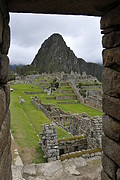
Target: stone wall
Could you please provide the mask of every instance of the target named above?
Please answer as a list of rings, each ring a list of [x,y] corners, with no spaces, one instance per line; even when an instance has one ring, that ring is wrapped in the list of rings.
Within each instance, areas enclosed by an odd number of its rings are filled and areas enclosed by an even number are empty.
[[[97,116],[95,117],[90,117],[85,113],[84,113],[81,115],[72,115],[68,113],[64,113],[63,111],[58,108],[57,107],[56,109],[54,105],[46,105],[42,104],[40,100],[36,97],[35,98],[31,98],[31,102],[40,110],[52,121],[56,124],[64,129],[70,133],[75,136],[75,135],[79,135],[84,134],[86,137],[87,135],[88,147],[91,148],[97,147],[101,148],[101,144],[102,128],[102,117]]]
[[[101,19],[101,24],[102,34],[104,34],[103,38],[102,39],[103,48],[105,48],[103,51],[103,62],[104,66],[103,77],[103,110],[105,114],[103,117],[103,131],[104,133],[102,139],[102,146],[103,150],[102,163],[103,167],[102,174],[102,180],[111,179],[116,180],[120,179],[120,4],[116,7],[115,7],[103,15]]]
[[[7,11],[7,7],[5,3],[7,1],[0,0],[0,180],[11,180],[12,177],[11,172],[11,153],[10,149],[11,145],[10,130],[10,113],[9,109],[10,99],[10,88],[8,84],[7,85],[9,74],[9,59],[7,56],[10,44],[10,29],[8,23],[9,25],[9,15]]]
[[[84,101],[83,97],[82,97],[76,87],[73,82],[69,82],[69,84],[71,87],[73,91],[77,97],[77,98],[80,102],[81,103],[85,102]]]
[[[88,148],[93,148],[95,147],[102,148],[101,142],[102,132],[102,117],[97,116],[93,118],[91,118],[90,123],[90,127],[89,125],[86,133],[88,145]]]
[[[77,100],[77,99],[76,95],[71,95],[69,96],[65,95],[67,96],[63,95],[65,96],[56,96],[56,100]]]
[[[57,137],[56,125],[54,124],[45,124],[43,130],[42,134],[41,135],[41,139],[40,144],[44,153],[45,157],[46,157],[48,162],[53,161],[55,161],[59,159],[59,155],[65,154],[77,151],[86,150],[88,146],[87,145],[87,139],[83,136],[78,136],[67,139],[60,139],[58,142]]]
[[[33,104],[40,110],[49,118],[50,118],[52,109],[53,109],[54,105],[46,105],[42,104],[40,100],[36,97],[35,98],[31,98],[31,100],[32,104]]]
[[[98,96],[88,96],[90,97],[86,97],[85,100],[85,104],[89,106],[97,109],[102,110],[102,95],[100,98],[100,95],[98,99]]]
[[[41,136],[41,140],[40,144],[44,153],[45,157],[47,158],[48,162],[58,160],[59,158],[59,150],[58,146],[57,135],[56,126],[53,124],[49,124],[51,125],[44,125],[43,131]]]
[[[49,118],[52,120],[55,119],[52,117],[60,117],[58,116],[63,115],[64,116],[65,114],[65,116],[69,114],[63,112],[60,108],[56,108],[54,105],[50,104],[42,104],[41,102],[37,97],[36,95],[34,98],[32,96],[31,99],[32,104],[33,104],[40,110]]]
[[[92,148],[96,147],[101,148],[101,144],[102,128],[102,117],[97,116],[95,117],[89,117],[88,115],[82,114],[84,115],[74,116],[73,116],[70,122],[69,128],[69,132],[74,135],[82,134],[86,135],[88,144],[89,149],[90,148]]]
[[[57,114],[57,116],[52,116],[52,118],[57,125],[62,127],[63,128],[67,131],[70,131],[68,130],[70,123],[70,122],[73,117],[70,113],[70,115],[66,114],[59,114],[61,115]]]
[[[87,147],[87,139],[84,137],[81,138],[77,137],[72,138],[74,139],[66,140],[68,139],[64,140],[65,139],[58,141],[59,149],[59,153],[60,155],[69,153],[83,150],[87,149],[88,145]]]

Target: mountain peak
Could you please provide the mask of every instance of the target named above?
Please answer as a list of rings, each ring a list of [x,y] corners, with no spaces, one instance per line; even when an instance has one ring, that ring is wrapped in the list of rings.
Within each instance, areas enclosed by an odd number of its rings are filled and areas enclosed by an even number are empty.
[[[78,58],[76,57],[74,53],[66,44],[62,36],[63,35],[61,35],[57,33],[53,33],[49,38],[44,41],[34,59],[32,63],[33,67],[35,67],[39,73],[45,72],[50,73],[59,72],[63,71],[66,73],[70,73],[71,71],[76,72],[78,72],[82,74],[85,71],[87,75],[92,75],[96,77],[101,81],[102,75],[102,67],[94,63],[88,63],[83,60],[84,59]]]
[[[79,71],[77,64],[77,58],[71,49],[68,47],[67,46],[63,38],[60,34],[56,33],[54,33],[47,39],[44,42],[39,50],[32,63],[35,67],[38,67],[40,73],[45,72],[59,72],[63,71],[70,74],[71,70],[75,72],[75,71]]]
[[[50,36],[51,38],[54,37],[63,38],[61,34],[57,33],[55,33]]]

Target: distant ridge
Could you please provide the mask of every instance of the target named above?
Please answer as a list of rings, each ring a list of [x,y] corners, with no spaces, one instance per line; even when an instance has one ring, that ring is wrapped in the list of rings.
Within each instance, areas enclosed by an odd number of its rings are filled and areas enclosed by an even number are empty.
[[[24,65],[22,64],[18,64],[20,65],[13,64],[15,65],[10,65],[10,70],[13,71],[14,71],[16,67],[22,68]]]
[[[81,73],[85,71],[87,75],[91,75],[95,77],[98,77],[96,78],[100,81],[102,81],[102,76],[103,66],[95,63],[89,62],[87,62],[81,58],[78,58],[78,60],[80,72]]]

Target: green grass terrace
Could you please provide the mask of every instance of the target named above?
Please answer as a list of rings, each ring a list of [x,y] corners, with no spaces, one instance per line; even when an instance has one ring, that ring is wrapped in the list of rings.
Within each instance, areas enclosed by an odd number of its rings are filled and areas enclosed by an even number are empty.
[[[73,113],[71,114],[78,113],[82,114],[81,113],[85,112],[89,115],[91,116],[95,116],[97,115],[102,116],[102,112],[99,111],[79,103],[78,101],[74,104],[59,104],[57,100],[55,98],[51,98],[55,96],[50,96],[45,93],[37,86],[30,84],[18,84],[14,85],[11,85],[11,88],[13,88],[13,92],[11,92],[11,102],[10,106],[11,114],[11,131],[18,146],[18,147],[21,157],[24,157],[25,150],[26,148],[31,149],[32,152],[34,148],[35,153],[31,155],[31,162],[39,163],[46,162],[45,157],[44,159],[43,154],[40,146],[38,142],[39,142],[38,137],[40,132],[41,133],[43,129],[43,124],[50,124],[51,122],[43,113],[43,112],[37,109],[31,102],[31,96],[33,96],[33,98],[36,94],[40,100],[45,104],[53,104],[57,107],[62,109],[63,111]],[[71,137],[71,135],[63,129],[59,127],[57,127],[57,133],[58,139]],[[25,103],[19,103],[20,99],[24,99]],[[33,94],[25,93],[26,92],[34,92]],[[69,100],[63,100],[66,101],[71,101]]]

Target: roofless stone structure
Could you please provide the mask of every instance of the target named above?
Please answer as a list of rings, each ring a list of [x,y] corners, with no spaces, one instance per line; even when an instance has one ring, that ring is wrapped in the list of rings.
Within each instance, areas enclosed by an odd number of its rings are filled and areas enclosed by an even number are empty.
[[[0,180],[12,180],[11,171],[11,164],[10,141],[10,111],[9,113],[10,94],[9,85],[7,84],[9,71],[9,60],[7,56],[10,44],[10,37],[9,16],[9,12],[28,13],[66,14],[82,15],[101,16],[101,28],[104,35],[102,41],[104,49],[103,54],[103,62],[104,66],[103,79],[103,110],[105,114],[103,118],[103,130],[104,132],[102,145],[103,151],[102,162],[103,168],[101,176],[102,180],[116,179],[120,179],[120,0],[81,0],[77,1],[73,0],[26,0],[0,0]]]

